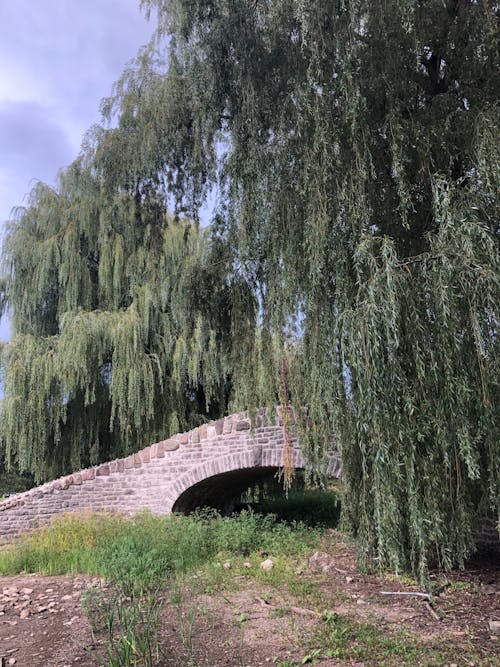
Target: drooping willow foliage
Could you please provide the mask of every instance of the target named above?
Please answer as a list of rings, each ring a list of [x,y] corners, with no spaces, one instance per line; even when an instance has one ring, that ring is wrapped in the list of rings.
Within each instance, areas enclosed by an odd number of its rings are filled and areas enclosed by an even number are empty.
[[[23,274],[14,261],[6,293],[24,337],[20,360],[9,350],[5,373],[9,438],[21,459],[33,434],[18,421],[31,404],[30,430],[49,412],[54,444],[63,441],[54,425],[64,422],[71,400],[92,410],[95,384],[86,384],[90,371],[75,361],[100,355],[66,343],[72,366],[60,376],[80,379],[78,397],[61,381],[59,400],[52,400],[51,365],[60,365],[67,327],[96,332],[83,338],[91,348],[110,330],[121,330],[120,355],[131,345],[132,311],[143,326],[152,283],[155,305],[166,288],[170,300],[147,325],[150,339],[169,322],[164,352],[149,344],[121,376],[108,354],[102,390],[111,396],[115,381],[123,387],[109,402],[110,417],[139,431],[154,413],[154,424],[176,410],[170,405],[161,418],[153,403],[141,400],[155,381],[178,383],[185,376],[174,372],[176,355],[185,349],[193,370],[207,367],[207,385],[215,395],[230,377],[230,409],[291,400],[299,409],[301,437],[312,466],[320,467],[334,433],[343,456],[344,523],[361,541],[364,555],[384,567],[411,567],[422,576],[431,560],[447,567],[462,563],[472,549],[476,516],[498,510],[500,453],[495,404],[498,388],[498,181],[500,150],[498,127],[499,54],[498,5],[491,0],[331,0],[142,0],[142,7],[158,16],[156,36],[123,76],[101,109],[118,127],[95,134],[82,174],[71,171],[66,186],[86,193],[96,188],[96,209],[71,196],[82,230],[96,220],[93,233],[73,236],[69,246],[51,248],[49,231],[44,234]],[[216,211],[200,250],[191,255],[186,246],[159,271],[151,267],[159,227],[142,223],[143,215],[162,221],[167,201],[174,201],[176,213],[197,220],[201,204],[216,198]],[[26,400],[14,371],[30,364],[44,379],[43,398]],[[53,194],[40,190],[34,208],[44,212],[44,230],[53,226]],[[32,242],[24,241],[21,232],[34,213],[29,208],[11,234],[22,256]],[[204,267],[203,280],[190,282],[192,263]],[[38,461],[60,455],[42,449],[38,438]],[[44,324],[52,311],[60,313],[57,326]],[[72,207],[63,205],[57,220],[66,220]],[[175,290],[175,266],[186,282]],[[163,242],[178,229],[171,225],[160,236]],[[188,235],[194,245],[202,236],[190,229]],[[136,253],[147,255],[143,272]],[[103,324],[105,318],[116,318],[120,325]]]
[[[196,225],[167,215],[162,192],[149,174],[142,177],[126,169],[122,162],[112,174],[105,162],[112,154],[114,140],[120,141],[122,130],[96,129],[88,135],[86,151],[60,176],[57,190],[40,183],[32,190],[28,206],[18,210],[4,241],[4,259],[8,273],[3,287],[12,313],[13,340],[3,348],[4,393],[1,428],[6,466],[32,472],[39,481],[133,451],[226,411],[231,348],[228,332],[237,311],[230,300],[230,284],[237,288],[237,278],[232,278],[216,239],[209,242]]]

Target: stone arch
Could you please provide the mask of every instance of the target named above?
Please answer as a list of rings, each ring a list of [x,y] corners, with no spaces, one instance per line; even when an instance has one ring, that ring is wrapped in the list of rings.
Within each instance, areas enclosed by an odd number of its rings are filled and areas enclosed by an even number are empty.
[[[245,450],[210,459],[195,467],[186,473],[172,486],[168,511],[180,512],[193,511],[193,502],[187,502],[190,491],[194,494],[200,492],[200,501],[204,492],[210,496],[217,489],[221,491],[221,497],[225,493],[222,485],[224,481],[231,482],[235,492],[240,488],[244,489],[251,484],[253,479],[257,480],[268,474],[273,470],[278,470],[282,465],[282,448],[265,449],[261,446],[253,444]],[[293,464],[296,469],[302,469],[304,465],[301,453],[298,449],[293,449]],[[179,501],[183,497],[185,502]],[[245,484],[248,479],[249,484]]]
[[[280,468],[274,467],[254,467],[250,468],[240,468],[204,478],[197,483],[188,487],[177,499],[172,506],[172,512],[177,513],[187,514],[203,507],[213,508],[223,514],[230,514],[234,509],[243,492],[250,487],[273,477]]]
[[[246,450],[211,459],[192,469],[181,477],[173,486],[168,511],[187,513],[205,505],[225,511],[229,510],[235,498],[251,484],[256,483],[279,469],[282,464],[282,451],[274,449],[265,451],[261,447],[253,445]],[[300,470],[303,466],[303,461],[299,451],[294,449],[294,467]]]

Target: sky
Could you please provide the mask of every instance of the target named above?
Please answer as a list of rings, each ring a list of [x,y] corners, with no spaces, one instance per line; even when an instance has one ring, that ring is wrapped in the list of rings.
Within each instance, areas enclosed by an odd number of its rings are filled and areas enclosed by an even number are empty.
[[[128,61],[134,57],[141,46],[148,42],[153,27],[139,10],[139,0],[6,0],[0,0],[0,223],[2,227],[9,218],[13,207],[26,203],[26,196],[36,179],[53,185],[59,169],[70,164],[79,152],[83,135],[90,126],[100,120],[99,105],[102,98],[110,94],[113,83],[118,79]],[[5,317],[0,324],[0,339],[6,340],[9,336],[8,322]]]

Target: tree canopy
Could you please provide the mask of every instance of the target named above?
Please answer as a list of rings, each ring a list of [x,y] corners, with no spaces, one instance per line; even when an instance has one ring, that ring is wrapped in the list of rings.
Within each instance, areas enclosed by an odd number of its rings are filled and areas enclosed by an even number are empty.
[[[13,340],[3,349],[4,393],[2,412],[2,435],[6,464],[33,472],[38,481],[134,451],[225,410],[229,339],[221,334],[230,327],[231,315],[228,274],[218,280],[215,272],[225,264],[209,266],[209,258],[217,257],[216,242],[208,243],[196,225],[169,217],[147,179],[136,178],[131,185],[106,181],[97,158],[108,133],[99,131],[95,150],[77,160],[61,177],[56,191],[41,183],[32,190],[28,207],[18,210],[3,247],[8,274],[5,285],[7,300],[12,309]]]
[[[143,9],[158,16],[155,36],[124,74],[101,109],[110,126],[92,130],[79,160],[63,175],[57,193],[38,185],[28,208],[14,222],[6,248],[5,300],[13,310],[16,336],[4,353],[5,385],[3,436],[8,460],[16,459],[21,468],[50,472],[86,461],[100,442],[113,442],[101,454],[116,453],[129,436],[133,446],[168,429],[169,419],[184,425],[194,400],[187,389],[200,390],[215,414],[231,407],[253,408],[285,397],[299,407],[299,428],[309,461],[320,464],[334,432],[343,458],[343,522],[363,545],[363,554],[383,567],[410,567],[422,576],[431,560],[447,567],[462,563],[472,550],[475,521],[481,512],[498,511],[500,454],[495,401],[498,391],[498,182],[500,147],[498,128],[499,52],[498,5],[490,0],[341,0],[326,3],[319,0],[142,0]],[[198,231],[200,206],[216,199],[210,229]],[[175,219],[166,217],[171,203]]]

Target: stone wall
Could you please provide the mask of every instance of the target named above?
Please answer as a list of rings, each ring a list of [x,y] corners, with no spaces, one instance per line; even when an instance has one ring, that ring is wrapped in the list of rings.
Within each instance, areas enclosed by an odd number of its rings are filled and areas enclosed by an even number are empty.
[[[198,488],[196,499],[201,502],[204,495],[223,498],[245,488],[246,481],[252,483],[260,475],[269,474],[269,470],[282,466],[283,430],[279,414],[270,419],[263,410],[257,417],[253,432],[247,413],[239,413],[207,424],[152,445],[132,455],[77,472],[16,495],[0,503],[0,541],[4,542],[13,536],[48,522],[54,516],[63,512],[86,510],[107,510],[131,513],[146,509],[159,514],[170,513],[181,496],[184,504],[174,509],[192,508],[193,500],[186,499],[189,489]],[[293,460],[296,468],[303,468],[304,464],[296,438],[293,438]],[[333,477],[340,477],[340,463],[337,455],[333,452],[328,472]],[[204,480],[212,480],[209,485],[204,484]]]

